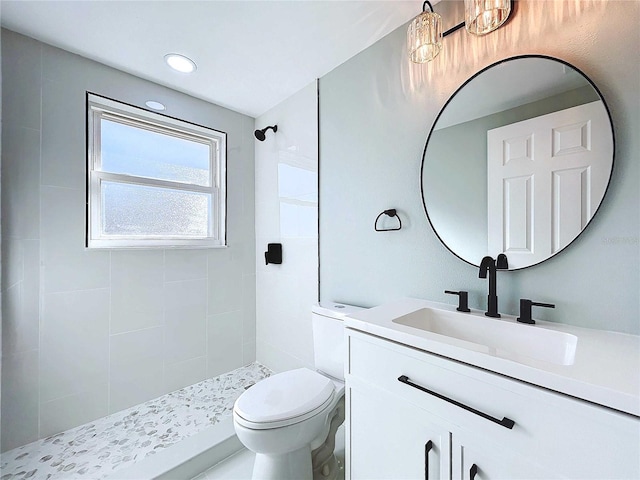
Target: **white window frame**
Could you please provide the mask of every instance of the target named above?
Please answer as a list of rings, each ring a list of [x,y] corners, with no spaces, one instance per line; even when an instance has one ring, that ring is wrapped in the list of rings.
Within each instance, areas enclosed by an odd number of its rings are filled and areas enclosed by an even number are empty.
[[[204,127],[129,105],[87,92],[87,227],[86,247],[91,248],[169,248],[226,247],[226,133]],[[102,235],[102,185],[104,181],[150,187],[168,188],[188,192],[210,194],[211,200],[209,222],[209,235],[205,237],[182,236],[132,235]],[[210,177],[208,186],[102,171],[100,122],[102,118],[164,134],[210,145]]]

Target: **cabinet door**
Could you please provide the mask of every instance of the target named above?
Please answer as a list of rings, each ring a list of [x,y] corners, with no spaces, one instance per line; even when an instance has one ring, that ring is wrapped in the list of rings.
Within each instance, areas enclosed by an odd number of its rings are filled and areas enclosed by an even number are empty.
[[[527,456],[529,452],[523,452],[517,455],[504,446],[494,445],[475,435],[469,435],[455,433],[452,438],[452,479],[457,480],[547,480],[565,478],[534,463]]]
[[[348,478],[355,480],[404,480],[415,479],[425,480],[450,479],[450,433],[432,421],[429,414],[406,401],[390,393],[367,386],[360,385],[356,386],[351,385],[347,390],[348,417],[347,428],[348,447],[347,452],[347,468]]]

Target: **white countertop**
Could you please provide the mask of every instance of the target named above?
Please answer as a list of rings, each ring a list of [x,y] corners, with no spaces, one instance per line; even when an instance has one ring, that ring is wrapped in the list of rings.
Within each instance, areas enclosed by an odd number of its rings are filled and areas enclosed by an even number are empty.
[[[578,337],[574,362],[570,365],[560,365],[505,352],[497,352],[480,345],[393,322],[392,320],[422,308],[435,308],[455,312],[455,306],[417,299],[405,298],[376,307],[356,312],[345,318],[346,327],[375,335],[422,350],[433,353],[555,391],[640,417],[640,336],[585,328],[537,320],[535,325],[517,324],[523,328],[542,328],[571,334]],[[476,315],[484,318],[484,312],[473,310],[467,314],[471,322]],[[517,323],[514,316],[503,314],[499,321]]]

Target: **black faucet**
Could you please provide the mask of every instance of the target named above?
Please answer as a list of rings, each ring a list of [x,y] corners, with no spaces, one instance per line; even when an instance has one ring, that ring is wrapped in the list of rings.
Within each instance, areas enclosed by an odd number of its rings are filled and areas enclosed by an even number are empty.
[[[489,276],[489,289],[487,310],[484,315],[495,318],[500,318],[501,316],[498,312],[498,301],[496,283],[497,269],[508,269],[508,264],[506,254],[499,254],[495,260],[489,256],[484,257],[481,262],[479,272],[479,278],[487,278],[487,272]]]

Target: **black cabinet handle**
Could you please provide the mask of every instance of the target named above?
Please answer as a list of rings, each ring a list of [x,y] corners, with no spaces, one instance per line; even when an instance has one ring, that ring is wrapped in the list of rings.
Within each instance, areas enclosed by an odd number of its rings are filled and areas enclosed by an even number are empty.
[[[425,467],[425,480],[429,480],[429,453],[432,449],[433,447],[433,443],[430,439],[425,445],[424,455],[425,459],[424,461]]]
[[[469,472],[469,474],[470,480],[474,480],[476,475],[478,472],[478,468],[476,464],[473,464],[470,469]]]
[[[484,418],[504,427],[511,430],[516,423],[512,420],[504,417],[500,420],[485,413],[479,411],[471,407],[449,398],[443,395],[411,382],[406,375],[402,375],[397,380],[401,382],[438,398]]]

